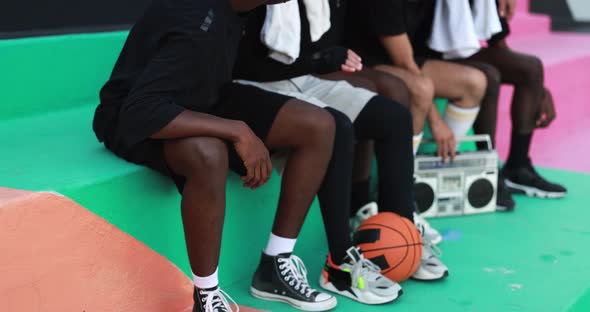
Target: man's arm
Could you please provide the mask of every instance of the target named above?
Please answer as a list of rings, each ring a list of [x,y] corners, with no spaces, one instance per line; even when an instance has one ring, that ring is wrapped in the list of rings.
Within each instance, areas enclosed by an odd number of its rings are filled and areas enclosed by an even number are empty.
[[[381,43],[387,52],[395,66],[405,69],[409,71],[414,74],[422,74],[418,66],[415,61],[413,54],[413,49],[407,33],[402,33],[404,34],[393,36],[382,36],[380,39]]]
[[[204,113],[194,112],[189,110],[185,110],[163,128],[152,135],[151,138],[156,139],[180,139],[190,137],[214,137],[233,142],[238,141],[241,135],[250,130],[244,122],[226,119]]]
[[[500,15],[502,18],[506,18],[507,21],[511,21],[515,13],[516,5],[516,0],[498,0],[498,8]]]
[[[185,110],[164,127],[152,135],[151,138],[156,139],[179,139],[191,137],[212,137],[232,142],[238,154],[242,160],[247,170],[247,176],[241,178],[245,187],[256,188],[266,183],[270,177],[272,166],[268,149],[266,148],[264,144],[244,122],[226,119],[207,114]]]

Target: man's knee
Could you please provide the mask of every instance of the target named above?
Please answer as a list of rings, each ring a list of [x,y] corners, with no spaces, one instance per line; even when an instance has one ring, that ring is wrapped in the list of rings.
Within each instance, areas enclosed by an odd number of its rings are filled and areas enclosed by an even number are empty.
[[[298,119],[298,128],[301,133],[302,143],[310,143],[318,141],[332,141],[336,130],[336,123],[333,115],[329,112],[323,109],[314,109],[313,111]]]
[[[165,142],[165,154],[168,165],[175,173],[188,177],[199,175],[226,174],[228,170],[228,152],[226,143],[220,139],[208,137],[194,137],[177,140],[169,141]]]
[[[400,104],[382,96],[375,96],[368,104],[372,106],[373,118],[373,122],[378,126],[389,128],[389,131],[383,129],[387,132],[404,133],[412,133],[412,115],[408,109]]]
[[[416,76],[415,80],[409,85],[411,95],[414,100],[412,104],[415,110],[422,112],[428,112],[431,107],[434,98],[435,90],[434,84],[430,78],[422,76]]]
[[[377,81],[376,83],[378,87],[380,94],[398,102],[406,107],[410,108],[409,107],[411,103],[411,94],[409,89],[405,82],[401,79],[392,75],[387,74],[383,73],[379,73],[375,78]]]
[[[466,88],[465,92],[472,98],[477,101],[472,105],[478,106],[485,95],[488,84],[487,82],[487,78],[483,71],[477,69],[471,68],[466,72],[464,77],[465,79],[465,88]]]
[[[538,58],[534,56],[530,56],[527,61],[523,65],[523,76],[525,79],[527,84],[538,86],[536,85],[542,85],[544,73],[544,69],[542,61]]]
[[[492,88],[496,89],[500,87],[501,83],[501,74],[499,70],[495,67],[490,65],[484,64],[480,69],[483,71],[486,77],[488,90],[492,89]]]

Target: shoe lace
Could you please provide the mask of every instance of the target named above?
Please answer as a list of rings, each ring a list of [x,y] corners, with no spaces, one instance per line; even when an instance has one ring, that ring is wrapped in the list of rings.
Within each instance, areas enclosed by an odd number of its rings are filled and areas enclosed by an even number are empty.
[[[426,228],[430,227],[430,225],[428,221],[417,213],[414,213],[414,218],[415,224],[417,227],[421,227],[420,231],[425,231],[426,229]]]
[[[204,308],[205,312],[232,312],[231,307],[227,299],[233,303],[236,308],[235,312],[239,312],[239,307],[235,301],[224,291],[218,288],[218,289],[211,291],[199,290],[202,300],[204,304]]]
[[[425,250],[427,253],[427,257],[424,258],[429,259],[433,257],[440,258],[443,256],[443,253],[441,249],[437,246],[429,242],[423,242],[424,246],[425,246]]]
[[[360,259],[354,263],[353,263],[351,271],[353,277],[361,276],[365,277],[371,281],[377,280],[378,278],[382,276],[380,272],[381,272],[381,268],[375,264],[371,261],[367,259],[360,253]],[[357,278],[353,278],[353,283],[357,282]]]
[[[297,291],[302,295],[309,299],[314,291],[314,289],[309,286],[307,278],[307,270],[302,260],[296,256],[292,255],[288,258],[278,258],[279,265],[279,269],[284,280],[286,282],[296,291]]]

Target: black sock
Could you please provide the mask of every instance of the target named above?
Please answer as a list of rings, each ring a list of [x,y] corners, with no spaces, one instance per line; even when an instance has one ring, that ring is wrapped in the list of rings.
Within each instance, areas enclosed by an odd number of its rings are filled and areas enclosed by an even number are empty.
[[[370,200],[370,180],[368,179],[363,181],[357,182],[352,183],[351,196],[351,207],[350,212],[351,217],[355,216],[359,209],[366,205]]]
[[[520,134],[513,130],[512,135],[509,156],[505,165],[508,169],[514,169],[524,167],[528,165],[530,161],[529,158],[529,153],[532,137],[532,133],[526,134]]]
[[[341,265],[347,251],[353,244],[350,235],[349,225],[350,205],[352,178],[352,172],[354,153],[354,130],[350,121],[347,116],[333,109],[329,108],[327,109],[332,115],[336,123],[336,133],[334,141],[333,154],[322,184],[318,193],[319,201],[327,237],[328,245],[333,262],[337,265]]]
[[[414,162],[412,140],[412,120],[410,112],[400,104],[377,95],[365,106],[354,123],[355,133],[359,140],[375,140],[375,154],[377,161],[379,192],[377,201],[380,212],[393,212],[412,220],[414,210],[413,199],[413,178]]]

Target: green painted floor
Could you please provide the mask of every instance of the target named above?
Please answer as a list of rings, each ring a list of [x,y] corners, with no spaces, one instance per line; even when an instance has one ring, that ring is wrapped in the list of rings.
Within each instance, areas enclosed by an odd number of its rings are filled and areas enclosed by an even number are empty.
[[[444,252],[443,259],[450,268],[451,275],[446,281],[435,283],[424,283],[409,281],[402,284],[405,293],[398,301],[388,305],[372,307],[358,304],[346,298],[339,299],[338,311],[526,311],[537,312],[572,311],[581,312],[590,310],[590,208],[586,199],[590,192],[590,175],[550,170],[542,170],[548,177],[565,183],[570,189],[569,197],[561,200],[547,200],[517,197],[518,211],[508,214],[497,214],[433,220],[432,224],[452,239],[439,245]],[[294,311],[283,304],[267,303],[251,298],[247,292],[249,281],[245,280],[226,289],[239,303],[272,311]],[[319,271],[323,263],[322,250],[299,254],[306,263],[310,272],[309,278],[316,286]]]
[[[391,305],[376,307],[358,305],[347,299],[341,299],[338,311],[470,311],[590,311],[590,207],[585,201],[590,192],[590,175],[552,170],[542,170],[550,178],[565,183],[570,189],[570,195],[564,200],[546,200],[518,197],[518,210],[514,213],[433,220],[432,224],[453,238],[441,244],[445,261],[451,269],[451,278],[441,283],[404,283],[405,294],[399,301]],[[185,272],[189,273],[178,206],[179,197],[171,183],[149,171],[126,163],[106,152],[95,140],[89,126],[93,107],[81,107],[73,110],[0,123],[0,139],[3,143],[3,152],[0,156],[0,174],[3,186],[36,190],[55,190],[67,195],[168,258]],[[281,180],[275,175],[269,185],[255,192],[241,188],[238,179],[232,176],[228,185],[228,207],[220,272],[227,291],[242,304],[274,311],[294,311],[280,304],[271,304],[252,299],[247,293],[249,278],[254,270],[261,250],[268,236]],[[317,205],[314,205],[312,214],[306,224],[297,251],[307,264],[312,282],[316,282],[325,254],[325,240]],[[19,128],[19,138],[10,134]]]

